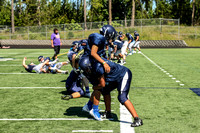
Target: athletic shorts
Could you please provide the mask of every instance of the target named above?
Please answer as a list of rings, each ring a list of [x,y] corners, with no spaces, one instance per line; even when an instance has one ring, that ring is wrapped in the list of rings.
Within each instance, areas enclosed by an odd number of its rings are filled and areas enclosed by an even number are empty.
[[[42,63],[40,64],[35,66],[33,69],[36,73],[41,73],[41,70],[40,70],[42,67]]]
[[[111,91],[117,88],[118,94],[118,98],[121,95],[125,96],[124,97],[124,99],[122,99],[122,103],[123,103],[129,98],[127,97],[128,95],[131,83],[132,78],[132,74],[130,70],[128,69],[125,74],[123,78],[120,81],[116,82],[111,82],[105,86],[106,87],[102,89],[102,95],[109,95]]]
[[[60,52],[60,46],[54,46],[54,55],[58,55]]]
[[[121,54],[124,55],[125,55],[128,44],[128,43],[129,42],[125,41],[121,49]]]
[[[135,43],[135,40],[133,40],[128,46],[129,49],[133,47]]]
[[[62,62],[58,62],[60,63],[57,63],[52,66],[51,67],[51,72],[54,73],[59,69],[60,70],[62,66]]]
[[[136,43],[135,41],[134,48],[139,48],[140,46],[139,47],[140,41],[137,41]]]
[[[121,53],[121,49],[120,49],[116,51],[115,56],[117,56]]]
[[[85,93],[83,89],[79,86],[77,86],[78,83],[76,82],[80,82],[78,80],[77,81],[72,83],[72,85],[68,90],[69,93],[71,94],[77,92],[79,92],[82,97]]]

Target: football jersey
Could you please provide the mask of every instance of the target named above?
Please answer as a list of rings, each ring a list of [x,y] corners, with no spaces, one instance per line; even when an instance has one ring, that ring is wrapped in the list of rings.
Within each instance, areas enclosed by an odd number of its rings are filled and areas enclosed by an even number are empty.
[[[119,39],[123,36],[121,35],[120,34],[117,38],[117,40],[122,41],[122,39]]]
[[[72,62],[72,57],[74,54],[78,54],[72,50],[74,49],[70,49],[70,51],[68,53],[68,58],[70,62],[71,64]]]
[[[130,39],[132,41],[130,42],[134,41],[134,39],[132,35],[130,33],[128,37],[127,37],[129,42]]]
[[[120,50],[122,48],[123,44],[124,43],[118,40],[116,40],[112,43],[117,46],[117,50]]]
[[[83,54],[91,55],[91,49],[93,45],[96,45],[98,48],[97,54],[100,56],[101,56],[105,53],[104,48],[106,47],[107,43],[106,38],[102,35],[98,33],[94,33],[90,35],[89,34],[88,41],[88,42],[85,49],[85,53]]]
[[[134,33],[134,38],[136,41],[137,37],[138,35],[139,37],[139,33]],[[138,41],[139,41],[139,40],[138,39]]]
[[[102,64],[97,61],[94,61],[92,64],[92,75],[90,76],[86,76],[90,82],[94,85],[98,85],[99,83],[99,82],[98,78],[102,76],[103,74],[105,78],[105,80],[107,83],[112,82],[120,82],[120,81],[124,76],[128,69],[128,68],[125,67],[105,59],[103,59],[110,67],[110,72],[108,73],[106,73]]]

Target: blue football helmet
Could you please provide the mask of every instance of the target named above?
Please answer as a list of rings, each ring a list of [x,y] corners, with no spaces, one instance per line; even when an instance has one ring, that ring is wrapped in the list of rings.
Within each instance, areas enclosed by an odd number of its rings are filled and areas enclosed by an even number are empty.
[[[120,35],[122,35],[124,33],[120,31],[119,34]]]
[[[83,69],[84,74],[89,75],[90,75],[92,71],[92,67],[89,57],[84,57],[82,58],[81,58],[79,62],[79,66],[81,69],[82,71]]]
[[[38,59],[38,61],[41,61],[42,58],[44,58],[44,56],[39,56]]]
[[[130,34],[131,33],[126,33],[126,37],[128,37]]]
[[[73,41],[71,45],[71,49],[75,52],[79,51],[78,50],[79,41],[78,43],[78,41]],[[77,46],[74,48],[72,47]]]
[[[110,25],[104,25],[100,30],[100,34],[104,36],[107,40],[107,41],[111,40],[114,41],[117,35],[117,33],[114,27]]]

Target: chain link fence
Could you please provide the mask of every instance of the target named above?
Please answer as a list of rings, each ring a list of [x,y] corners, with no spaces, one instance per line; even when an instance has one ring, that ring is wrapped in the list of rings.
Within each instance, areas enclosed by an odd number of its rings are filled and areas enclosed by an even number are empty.
[[[160,18],[156,19],[135,19],[133,27],[131,20],[124,20],[112,21],[112,25],[116,28],[117,31],[121,31],[124,33],[128,33],[126,32],[133,33],[136,29],[141,35],[141,39],[144,40],[178,40],[182,39],[186,37],[188,38],[196,39],[200,38],[200,27],[182,26],[180,26],[180,20],[178,19],[168,19]],[[72,23],[68,24],[50,25],[37,26],[21,27],[15,27],[15,33],[11,33],[11,28],[6,26],[1,26],[0,29],[0,39],[4,39],[4,40],[8,39],[13,40],[50,40],[50,38],[54,28],[58,28],[61,38],[62,39],[66,40],[79,39],[87,38],[90,34],[95,32],[99,32],[100,27],[104,25],[108,24],[108,20],[103,22],[87,22],[86,24],[86,28],[84,23]]]

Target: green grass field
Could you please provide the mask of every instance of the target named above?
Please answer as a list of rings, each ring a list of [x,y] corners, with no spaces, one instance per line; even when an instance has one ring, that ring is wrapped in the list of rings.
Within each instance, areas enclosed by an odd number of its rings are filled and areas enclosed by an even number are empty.
[[[162,71],[141,54],[136,54],[127,57],[127,63],[125,66],[129,68],[133,74],[133,78],[129,96],[135,107],[140,117],[143,119],[144,125],[135,129],[135,133],[158,132],[166,132],[195,133],[200,131],[200,125],[199,120],[200,112],[199,108],[200,102],[200,97],[191,91],[189,88],[200,88],[200,64],[199,60],[200,54],[200,49],[143,49],[142,52],[164,70]],[[2,49],[0,52],[0,57],[9,58],[15,58],[11,61],[0,61],[0,102],[0,119],[8,118],[9,119],[36,118],[93,118],[87,114],[81,111],[81,109],[89,99],[85,98],[72,99],[68,101],[64,101],[60,99],[62,93],[65,93],[65,81],[68,75],[60,74],[18,74],[21,73],[26,73],[21,65],[24,55],[28,58],[27,63],[32,61],[37,63],[37,58],[39,55],[52,56],[53,52],[51,49]],[[37,132],[46,133],[70,133],[74,130],[113,130],[114,133],[120,133],[120,110],[119,108],[120,104],[117,99],[117,92],[113,90],[112,94],[113,98],[112,99],[113,104],[112,107],[114,117],[113,121],[106,120],[101,122],[93,120],[68,120],[58,121],[48,120],[44,121],[40,120],[34,121],[7,121],[9,120],[0,121],[0,133],[7,133],[26,132],[33,133]],[[67,61],[67,56],[65,55],[60,57],[60,61]],[[72,70],[69,65],[62,68],[64,70]],[[99,109],[104,110],[105,108],[103,104],[101,104]],[[43,87],[64,87],[62,88],[41,88]],[[63,49],[62,49],[61,53],[68,51]],[[36,88],[22,88],[24,87],[38,87]],[[5,74],[7,73],[19,73],[17,74]],[[184,86],[179,85],[184,83]],[[18,88],[11,88],[13,87],[20,87]],[[181,82],[176,82],[178,80]]]

